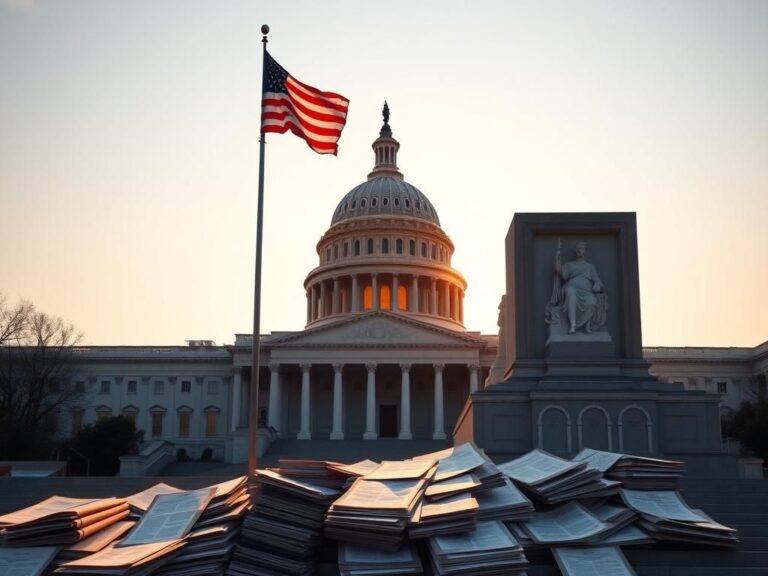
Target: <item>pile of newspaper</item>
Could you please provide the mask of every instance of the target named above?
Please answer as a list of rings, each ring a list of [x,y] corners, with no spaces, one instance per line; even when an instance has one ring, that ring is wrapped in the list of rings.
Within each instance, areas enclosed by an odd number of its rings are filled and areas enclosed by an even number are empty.
[[[399,574],[413,575],[422,573],[423,569],[419,556],[414,546],[410,544],[403,545],[397,551],[385,551],[362,547],[342,542],[338,545],[338,565],[341,576],[385,576]]]
[[[226,573],[233,576],[252,574],[293,574],[300,575],[312,573],[323,539],[322,533],[325,514],[331,502],[340,496],[341,492],[337,489],[306,481],[300,478],[287,476],[273,470],[258,470],[253,494],[254,508],[243,520],[241,539],[234,550],[233,556]]]
[[[636,572],[630,566],[620,549],[615,546],[600,546],[587,548],[567,547],[556,547],[552,549],[552,553],[559,568],[564,575],[594,574],[616,576],[636,576]]]
[[[356,479],[345,493],[330,506],[325,522],[325,532],[328,537],[347,543],[395,552],[405,540],[407,527],[419,507],[428,483],[435,475],[437,468],[433,459],[402,462],[384,462],[371,472]]]
[[[528,563],[521,546],[500,521],[484,521],[478,523],[473,532],[433,537],[428,540],[429,557],[435,574],[440,575],[477,574],[487,575],[500,574],[507,575],[524,574]]]
[[[516,483],[526,492],[536,499],[548,505],[575,499],[590,499],[607,497],[617,493],[621,485],[619,481],[603,479],[602,471],[585,461],[571,461],[560,458],[539,449],[534,450],[516,459],[498,466],[499,469]]]
[[[621,496],[626,505],[640,515],[639,525],[656,540],[686,543],[712,547],[733,548],[738,542],[737,531],[714,521],[702,511],[691,509],[676,491],[646,491],[622,489]]]
[[[583,461],[602,472],[605,478],[621,482],[624,487],[633,489],[652,490],[677,489],[679,485],[685,470],[684,462],[607,452],[585,448],[574,457],[573,461]]]
[[[129,516],[129,507],[125,499],[118,498],[96,499],[84,499],[53,496],[35,505],[0,517],[0,543],[4,546],[44,546],[63,545],[76,543]]]

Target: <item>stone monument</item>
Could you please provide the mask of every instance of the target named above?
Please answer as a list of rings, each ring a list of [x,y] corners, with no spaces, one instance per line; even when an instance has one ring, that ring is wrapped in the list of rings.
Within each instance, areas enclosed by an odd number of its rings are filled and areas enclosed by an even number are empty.
[[[719,397],[699,391],[685,391],[681,385],[662,383],[649,373],[642,352],[636,222],[635,213],[524,213],[515,215],[506,238],[507,287],[501,308],[498,364],[504,363],[503,378],[470,396],[453,432],[456,443],[472,439],[493,457],[509,458],[538,447],[568,458],[584,447],[687,460],[690,474],[736,475],[736,458],[722,453],[719,414]]]

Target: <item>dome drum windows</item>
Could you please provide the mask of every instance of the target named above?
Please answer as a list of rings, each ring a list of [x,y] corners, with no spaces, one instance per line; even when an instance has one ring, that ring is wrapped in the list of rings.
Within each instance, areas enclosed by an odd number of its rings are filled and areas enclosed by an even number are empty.
[[[361,248],[359,239],[358,239],[354,241],[354,256],[360,256],[360,252]]]
[[[388,254],[389,252],[389,239],[384,237],[381,241],[381,250],[382,254]]]
[[[412,257],[416,255],[416,245],[415,240],[411,239],[410,241],[409,239],[409,253]]]

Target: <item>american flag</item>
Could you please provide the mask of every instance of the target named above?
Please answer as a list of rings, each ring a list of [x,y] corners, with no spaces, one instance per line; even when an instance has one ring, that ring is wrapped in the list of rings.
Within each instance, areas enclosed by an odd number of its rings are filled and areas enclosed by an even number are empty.
[[[305,140],[314,151],[321,154],[337,153],[337,144],[346,121],[349,99],[331,92],[324,92],[301,82],[291,75],[265,51],[261,124],[263,133],[269,132],[284,133],[289,130],[297,136]]]

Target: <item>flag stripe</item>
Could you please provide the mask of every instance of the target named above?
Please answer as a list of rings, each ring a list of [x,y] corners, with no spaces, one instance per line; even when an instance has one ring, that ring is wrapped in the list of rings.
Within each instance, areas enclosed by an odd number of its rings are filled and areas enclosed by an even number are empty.
[[[349,100],[339,94],[321,91],[294,78],[265,51],[262,101],[261,132],[284,133],[288,131],[305,140],[314,151],[323,154],[337,152],[337,143],[345,124]]]

